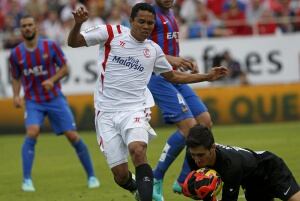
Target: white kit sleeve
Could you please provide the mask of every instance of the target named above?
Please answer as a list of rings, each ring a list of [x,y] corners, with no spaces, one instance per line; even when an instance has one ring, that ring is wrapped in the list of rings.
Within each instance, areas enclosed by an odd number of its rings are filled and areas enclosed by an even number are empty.
[[[173,69],[171,65],[167,60],[165,56],[165,55],[162,50],[159,46],[160,45],[155,44],[154,47],[155,45],[156,51],[157,52],[156,59],[154,69],[154,73],[157,74],[163,73],[165,72],[172,71]]]
[[[108,39],[108,34],[107,30],[106,25],[100,25],[96,26],[90,27],[85,30],[79,33],[81,33],[81,34],[84,38],[86,42],[87,46],[89,46],[98,45],[102,43]]]

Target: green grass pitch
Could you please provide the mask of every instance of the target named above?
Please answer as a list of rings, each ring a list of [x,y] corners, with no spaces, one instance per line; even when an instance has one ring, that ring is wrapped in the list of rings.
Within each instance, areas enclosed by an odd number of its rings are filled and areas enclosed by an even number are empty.
[[[20,190],[22,177],[21,168],[21,148],[24,135],[6,135],[0,136],[0,201],[127,201],[134,200],[132,195],[119,187],[113,182],[112,175],[108,167],[102,154],[98,149],[94,132],[80,132],[81,136],[88,145],[93,159],[96,175],[101,179],[101,188],[89,190],[86,185],[86,176],[77,158],[73,149],[64,137],[56,137],[53,135],[42,133],[36,147],[36,156],[33,169],[33,179],[37,191],[33,193],[25,193]],[[241,125],[219,126],[215,125],[213,129],[217,143],[247,147],[256,150],[268,150],[273,152],[282,157],[286,162],[294,174],[298,182],[300,182],[300,122]],[[171,185],[176,178],[181,167],[181,162],[184,154],[181,154],[179,158],[174,162],[166,175],[164,185],[164,193],[166,201],[178,201],[191,200],[180,195],[174,194],[171,190]],[[156,129],[158,137],[150,143],[148,151],[148,158],[152,167],[155,165],[161,151],[168,136],[174,129],[173,127]],[[241,195],[240,200],[244,200]]]

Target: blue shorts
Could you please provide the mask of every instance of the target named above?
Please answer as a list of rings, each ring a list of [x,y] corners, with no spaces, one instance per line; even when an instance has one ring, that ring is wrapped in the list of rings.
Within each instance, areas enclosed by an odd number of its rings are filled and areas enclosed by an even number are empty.
[[[148,87],[152,94],[156,103],[159,107],[163,115],[163,117],[166,123],[175,123],[183,120],[188,118],[192,118],[197,116],[204,112],[208,112],[207,108],[202,101],[187,84],[173,84],[164,79],[163,77],[152,74]]]
[[[27,127],[31,125],[37,125],[41,126],[43,124],[45,116],[48,116],[48,118],[50,122],[52,128],[57,135],[63,134],[65,131],[76,130],[76,126],[73,115],[67,102],[64,96],[58,96],[48,102],[37,103],[37,102],[30,100],[26,100],[25,122],[25,126]]]

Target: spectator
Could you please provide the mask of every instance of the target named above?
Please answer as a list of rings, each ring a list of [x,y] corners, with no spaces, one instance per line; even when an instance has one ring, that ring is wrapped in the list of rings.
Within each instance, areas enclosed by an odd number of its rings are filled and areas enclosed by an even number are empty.
[[[272,11],[268,10],[264,10],[260,18],[258,19],[257,26],[257,30],[258,34],[263,35],[271,34],[275,34],[277,29],[277,25],[276,20],[273,15]]]
[[[129,19],[127,15],[125,15],[127,14],[121,11],[121,7],[119,6],[114,6],[111,11],[111,13],[108,17],[107,22],[109,24],[115,25],[119,24],[127,27],[130,27]]]
[[[62,2],[60,1],[62,0],[52,0],[50,1],[46,1],[47,3],[47,8],[50,10],[54,10],[58,12],[58,13],[62,10],[63,6]]]
[[[48,14],[47,14],[48,16],[45,21],[42,22],[40,29],[40,34],[52,40],[61,45],[65,44],[65,37],[64,30],[60,21],[59,22],[59,17],[57,11],[53,10],[49,10]],[[52,31],[47,31],[50,30]]]
[[[16,25],[15,20],[13,15],[6,15],[5,20],[5,26],[3,34],[3,48],[8,49],[15,47],[16,45],[20,43],[22,39],[21,38],[19,30],[15,27]]]
[[[43,16],[47,11],[48,10],[47,5],[45,1],[46,0],[29,0],[31,1],[27,1],[27,3],[25,5],[25,9],[27,13],[28,14],[32,15],[36,20],[37,18],[39,22]]]
[[[105,23],[103,19],[100,17],[99,16],[99,8],[96,1],[89,1],[87,5],[87,9],[89,10],[89,19],[85,22],[82,25],[81,30],[84,30],[88,28],[89,27],[91,27],[103,24]]]
[[[300,9],[299,7],[296,11],[296,16],[294,24],[294,31],[300,31]],[[299,3],[300,5],[300,2]]]
[[[230,10],[233,5],[237,7],[238,9],[239,10],[244,13],[245,13],[246,9],[246,5],[243,1],[239,0],[229,0],[225,1],[225,2],[223,6],[223,12],[225,12],[229,10]]]
[[[18,28],[20,25],[19,23],[21,18],[24,14],[24,10],[23,10],[21,5],[19,1],[15,0],[11,0],[13,1],[9,1],[9,7],[10,9],[5,13],[5,17],[7,15],[11,15],[13,20],[13,24],[14,28]]]
[[[199,2],[198,4],[197,2],[197,19],[189,26],[188,33],[188,37],[191,38],[206,37],[227,36],[231,35],[231,31],[227,29],[221,28],[219,27],[220,23],[219,21],[210,10],[208,10],[204,3]]]
[[[196,6],[198,2],[198,0],[185,0],[184,2],[183,0],[182,6],[180,12],[180,17],[182,17],[187,23],[191,22],[195,20],[197,16],[195,15],[197,15]]]
[[[215,81],[214,84],[219,85],[227,84],[234,85],[248,85],[249,83],[248,79],[247,78],[246,73],[242,70],[240,62],[233,58],[231,54],[227,49],[223,54],[219,55],[216,56],[213,60],[213,66],[218,66],[222,65],[223,66],[227,66],[229,70],[229,75],[225,78],[222,79],[218,81]]]
[[[249,3],[246,8],[246,17],[248,24],[253,25],[255,25],[261,17],[262,13],[266,10],[265,0],[250,0]]]
[[[206,0],[206,5],[208,9],[212,11],[215,15],[217,17],[220,19],[222,16],[223,12],[223,8],[226,0]]]
[[[64,6],[61,12],[61,13],[60,17],[63,22],[70,21],[68,20],[73,19],[72,12],[73,11],[83,5],[77,0],[69,0],[69,3]]]
[[[2,14],[2,9],[0,6],[0,30],[1,32],[4,28],[5,22],[5,18],[3,12]]]
[[[230,3],[225,6],[225,11],[223,14],[222,19],[223,17],[225,27],[231,30],[234,36],[235,35],[247,35],[251,34],[251,27],[248,26],[245,13],[244,8],[237,0],[231,0]]]
[[[278,19],[279,20],[278,25],[280,29],[283,33],[291,32],[294,31],[294,23],[292,22],[292,18],[296,16],[296,13],[290,7],[290,0],[277,0],[279,4],[279,6],[275,11],[274,13],[275,15]]]

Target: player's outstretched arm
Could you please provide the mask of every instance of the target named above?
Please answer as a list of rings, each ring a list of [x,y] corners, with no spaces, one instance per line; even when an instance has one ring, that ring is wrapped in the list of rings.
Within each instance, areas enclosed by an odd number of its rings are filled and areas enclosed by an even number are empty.
[[[87,46],[86,42],[84,38],[80,33],[80,29],[82,24],[88,19],[88,12],[82,7],[81,7],[76,10],[72,12],[75,22],[73,27],[70,32],[68,36],[68,44],[69,46],[74,48],[77,47]]]
[[[206,81],[214,81],[219,79],[228,75],[228,68],[224,67],[214,67],[209,73],[205,74],[191,74],[175,71],[169,71],[161,74],[164,78],[170,82],[180,84],[184,84],[201,82]]]

